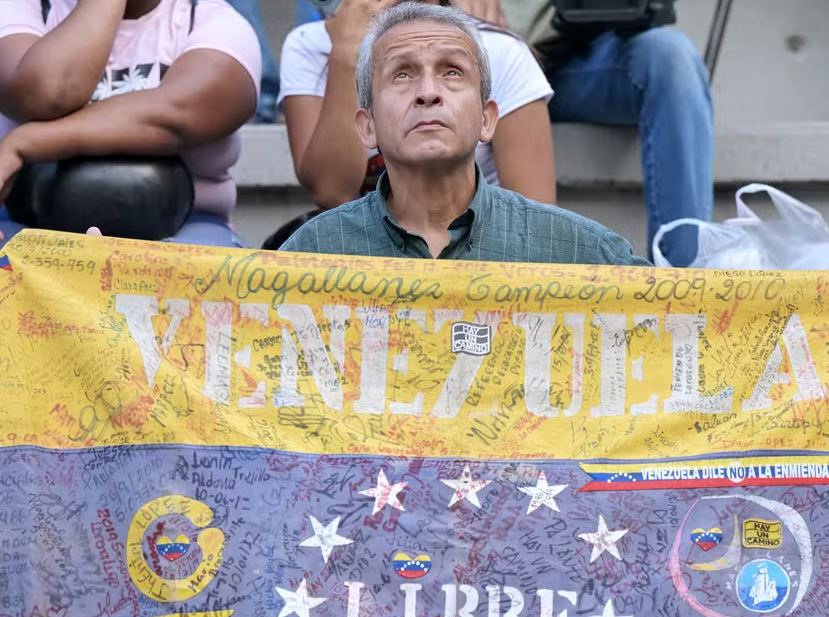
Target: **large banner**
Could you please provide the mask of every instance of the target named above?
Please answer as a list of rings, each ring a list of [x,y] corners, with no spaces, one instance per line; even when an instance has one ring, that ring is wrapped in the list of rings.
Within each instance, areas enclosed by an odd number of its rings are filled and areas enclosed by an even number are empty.
[[[828,273],[696,271],[341,257],[230,250],[28,231],[13,239],[0,261],[0,617],[290,617],[602,617],[792,615],[812,617],[829,615],[829,340]]]

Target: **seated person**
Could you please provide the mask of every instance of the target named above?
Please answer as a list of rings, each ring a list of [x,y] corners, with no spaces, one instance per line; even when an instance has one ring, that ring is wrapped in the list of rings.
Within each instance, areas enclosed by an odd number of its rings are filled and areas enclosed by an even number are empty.
[[[707,72],[699,54],[687,37],[674,28],[660,27],[626,33],[594,27],[580,28],[560,24],[554,29],[555,10],[552,0],[462,0],[474,15],[497,16],[502,8],[507,23],[535,46],[556,96],[548,105],[552,122],[575,122],[637,126],[642,146],[641,156],[648,221],[649,251],[654,235],[660,226],[673,220],[686,217],[711,220],[713,204],[713,115]],[[673,265],[685,266],[697,255],[696,230],[685,226],[670,233],[663,240],[662,251]]]
[[[294,166],[298,179],[321,208],[331,208],[374,189],[379,175],[383,170],[383,158],[376,149],[366,150],[356,134],[353,121],[356,105],[355,75],[359,46],[371,19],[385,8],[398,4],[399,0],[343,0],[331,19],[303,24],[288,35],[282,51],[280,104],[285,116]],[[499,107],[502,118],[490,142],[478,146],[477,159],[487,181],[546,203],[555,202],[555,181],[552,136],[546,105],[553,92],[527,45],[513,34],[484,22],[476,22],[492,67],[492,97]],[[449,4],[436,0],[422,0],[428,4]]]
[[[498,106],[491,98],[490,68],[476,22],[457,9],[407,1],[380,14],[362,44],[357,64],[358,110],[356,114],[356,131],[363,148],[381,150],[387,165],[376,190],[355,201],[323,213],[301,226],[281,248],[286,251],[414,258],[432,258],[520,262],[649,265],[646,260],[633,256],[630,245],[615,233],[588,219],[487,183],[484,173],[475,158],[478,141],[488,143],[497,134]]]
[[[261,68],[258,40],[250,25],[222,0],[51,0],[6,0],[0,4],[0,115],[0,204],[8,196],[17,173],[25,164],[60,160],[78,156],[119,155],[180,155],[192,175],[195,189],[193,212],[172,239],[177,242],[231,246],[242,245],[228,222],[236,201],[236,186],[228,171],[239,157],[240,142],[236,132],[256,110]],[[7,239],[21,228],[0,206],[0,230]]]

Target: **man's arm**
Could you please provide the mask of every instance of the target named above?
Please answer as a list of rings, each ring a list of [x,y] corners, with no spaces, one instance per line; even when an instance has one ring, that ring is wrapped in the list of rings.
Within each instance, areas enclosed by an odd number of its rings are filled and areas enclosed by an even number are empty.
[[[654,265],[646,259],[635,254],[632,247],[628,241],[614,232],[607,230],[601,240],[599,247],[599,253],[602,259],[601,263],[613,265],[651,267]]]
[[[315,223],[313,220],[305,223],[290,236],[278,249],[279,251],[316,253],[321,252],[315,231]]]
[[[102,155],[118,153],[141,154],[174,154],[188,148],[212,142],[233,132],[252,116],[256,105],[256,88],[251,76],[243,66],[226,54],[214,50],[198,49],[186,53],[173,64],[159,88],[116,96],[84,108],[59,120],[25,124],[12,131],[0,144],[0,202],[10,188],[13,177],[22,163],[56,160],[79,155]]]
[[[80,0],[69,16],[56,28],[42,37],[29,33],[14,34],[0,38],[0,112],[20,122],[35,120],[52,120],[76,111],[87,104],[105,68],[127,0]],[[3,8],[4,11],[17,11],[21,14],[31,8],[22,6],[26,0],[12,0],[11,5],[20,3],[20,7]],[[17,14],[7,18],[12,21]]]

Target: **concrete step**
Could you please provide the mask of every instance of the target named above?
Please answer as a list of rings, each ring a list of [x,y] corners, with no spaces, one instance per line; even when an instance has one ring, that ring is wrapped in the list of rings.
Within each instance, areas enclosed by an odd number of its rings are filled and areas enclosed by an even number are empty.
[[[715,182],[719,184],[741,184],[756,181],[768,183],[793,182],[829,182],[829,122],[808,122],[744,127],[735,126],[718,129],[715,135]],[[641,184],[640,148],[635,129],[574,124],[554,125],[558,182],[561,187],[609,185],[635,186]],[[298,186],[290,154],[285,125],[278,124],[269,126],[249,125],[242,129],[242,158],[232,172],[240,186],[246,188],[282,188]]]

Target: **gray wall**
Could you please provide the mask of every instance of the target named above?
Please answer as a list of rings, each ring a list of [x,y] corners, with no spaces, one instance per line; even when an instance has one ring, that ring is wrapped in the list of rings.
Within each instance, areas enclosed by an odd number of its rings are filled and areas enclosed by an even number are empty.
[[[829,122],[829,39],[825,36],[829,25],[829,0],[735,0],[731,14],[713,84],[717,124],[721,126],[771,125],[807,122]],[[700,50],[703,51],[716,0],[680,0],[677,4],[680,28],[688,34]]]

